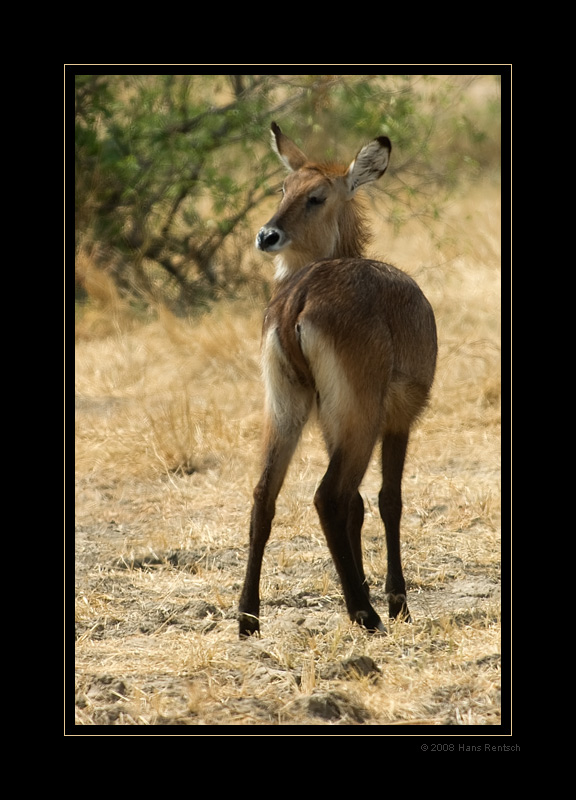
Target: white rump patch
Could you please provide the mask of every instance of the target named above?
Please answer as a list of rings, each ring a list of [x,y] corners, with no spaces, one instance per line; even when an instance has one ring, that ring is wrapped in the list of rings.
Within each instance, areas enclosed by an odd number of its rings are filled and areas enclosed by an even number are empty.
[[[354,417],[354,411],[357,405],[355,394],[332,342],[305,319],[300,324],[300,340],[302,351],[311,369],[316,386],[319,401],[318,414],[321,426],[328,443],[333,446],[341,440],[342,432],[342,424]]]

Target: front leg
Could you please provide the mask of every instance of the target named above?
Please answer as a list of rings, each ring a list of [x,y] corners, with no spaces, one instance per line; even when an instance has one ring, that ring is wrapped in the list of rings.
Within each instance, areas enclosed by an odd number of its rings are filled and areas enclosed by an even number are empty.
[[[271,505],[267,497],[267,487],[263,477],[254,492],[254,503],[251,516],[249,556],[244,584],[239,603],[239,634],[242,639],[260,632],[259,615],[260,603],[259,588],[261,569],[264,551],[270,532],[275,510],[274,499]]]
[[[275,512],[275,502],[282,485],[293,454],[300,436],[302,425],[294,426],[290,433],[281,435],[277,429],[269,424],[267,428],[265,451],[265,466],[259,482],[254,492],[254,501],[251,516],[248,565],[239,604],[239,634],[242,639],[260,632],[259,616],[260,608],[259,587],[262,563],[265,547],[269,537]]]

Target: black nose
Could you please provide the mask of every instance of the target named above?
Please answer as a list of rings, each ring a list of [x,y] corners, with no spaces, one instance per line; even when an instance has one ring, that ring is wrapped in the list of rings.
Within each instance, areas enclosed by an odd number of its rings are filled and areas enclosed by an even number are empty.
[[[273,229],[262,228],[257,235],[257,245],[259,249],[265,251],[276,245],[280,238],[280,235],[278,231]]]

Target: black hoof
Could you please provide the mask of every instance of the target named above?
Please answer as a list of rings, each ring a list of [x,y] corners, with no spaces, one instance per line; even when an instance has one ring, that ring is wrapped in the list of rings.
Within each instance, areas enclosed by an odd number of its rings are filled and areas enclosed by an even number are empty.
[[[396,595],[388,594],[389,614],[390,619],[394,619],[399,621],[410,622],[412,621],[406,601],[405,595],[400,594]]]
[[[387,633],[386,629],[380,618],[376,612],[373,609],[371,612],[361,611],[356,612],[352,619],[354,621],[363,627],[368,631],[372,633]]]
[[[239,617],[239,637],[243,639],[253,635],[259,635],[260,631],[259,621],[258,617],[244,612],[240,612]]]

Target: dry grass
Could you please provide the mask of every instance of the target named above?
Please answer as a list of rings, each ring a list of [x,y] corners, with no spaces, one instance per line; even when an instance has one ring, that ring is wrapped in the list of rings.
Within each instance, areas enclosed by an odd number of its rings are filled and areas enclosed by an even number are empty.
[[[327,461],[316,430],[307,429],[282,493],[262,573],[262,639],[238,642],[235,614],[245,564],[251,491],[258,476],[262,393],[258,357],[262,302],[222,304],[198,322],[179,321],[164,311],[149,325],[124,325],[121,313],[106,335],[79,337],[76,350],[76,725],[384,725],[453,726],[500,725],[500,373],[500,211],[498,187],[486,183],[468,191],[433,232],[443,244],[436,248],[418,224],[395,235],[385,223],[376,220],[375,253],[414,274],[434,306],[439,326],[440,358],[430,409],[413,435],[404,480],[403,552],[413,624],[391,624],[388,636],[371,636],[349,623],[330,558],[311,501]],[[378,468],[375,461],[364,480],[366,563],[376,607],[384,611],[385,546],[377,510]]]

